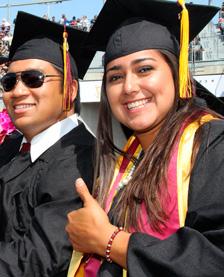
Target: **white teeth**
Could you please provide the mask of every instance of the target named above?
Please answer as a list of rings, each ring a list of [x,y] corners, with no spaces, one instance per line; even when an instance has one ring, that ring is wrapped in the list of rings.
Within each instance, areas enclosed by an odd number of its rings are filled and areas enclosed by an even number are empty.
[[[127,108],[130,110],[137,108],[143,107],[144,105],[150,101],[149,99],[145,99],[143,100],[139,100],[135,102],[129,103],[127,104]]]
[[[16,110],[20,109],[24,109],[29,108],[33,106],[33,104],[24,104],[22,105],[16,105],[15,108]]]

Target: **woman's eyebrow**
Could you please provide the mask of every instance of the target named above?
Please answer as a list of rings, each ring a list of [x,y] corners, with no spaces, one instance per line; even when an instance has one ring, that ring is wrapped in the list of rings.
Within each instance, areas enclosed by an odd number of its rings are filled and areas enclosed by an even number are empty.
[[[120,70],[122,67],[121,65],[116,65],[114,66],[113,66],[107,69],[106,72],[107,73],[110,71]]]
[[[154,58],[138,58],[140,59],[136,59],[131,62],[131,65],[134,65],[142,62],[148,60],[152,61],[156,61],[156,59]],[[114,66],[113,66],[107,69],[106,72],[107,74],[109,71],[113,71],[122,69],[122,65],[116,65]]]
[[[152,61],[156,61],[156,59],[154,58],[150,58],[146,57],[148,58],[140,58],[132,61],[131,64],[137,64],[144,61],[148,60]]]

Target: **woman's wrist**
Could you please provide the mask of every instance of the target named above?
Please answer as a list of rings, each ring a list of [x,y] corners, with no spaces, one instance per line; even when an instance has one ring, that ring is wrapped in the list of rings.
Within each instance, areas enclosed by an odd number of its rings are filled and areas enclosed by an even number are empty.
[[[117,227],[111,224],[109,225],[104,227],[104,231],[103,229],[102,232],[99,232],[99,240],[97,252],[96,254],[101,255],[99,256],[105,257],[105,254],[108,242],[111,236],[117,228]]]
[[[126,261],[128,246],[129,241],[130,237],[131,234],[123,230],[122,228],[118,229],[119,227],[113,225],[109,225],[108,228],[106,232],[106,236],[104,236],[108,239],[104,239],[104,244],[101,248],[99,255],[103,257],[107,260],[108,257],[108,261],[112,261],[118,264],[124,268],[126,268]],[[108,248],[108,244],[110,248],[109,255],[109,259],[108,256],[106,258],[106,251]],[[112,244],[111,241],[111,237],[112,239]]]
[[[111,250],[113,243],[114,240],[119,233],[119,232],[123,231],[123,227],[117,227],[115,231],[114,231],[110,237],[109,241],[108,241],[106,249],[105,256],[107,262],[112,263],[111,254]]]
[[[129,241],[130,237],[131,234],[123,230],[119,230],[119,231],[115,236],[111,245],[109,258],[114,262],[118,264],[124,268],[126,268],[126,261],[128,246]],[[106,259],[106,252],[111,236],[117,231],[118,227],[110,224],[106,226],[105,225],[101,232],[99,232],[99,242],[96,244],[98,245],[96,248],[95,254],[97,254]]]

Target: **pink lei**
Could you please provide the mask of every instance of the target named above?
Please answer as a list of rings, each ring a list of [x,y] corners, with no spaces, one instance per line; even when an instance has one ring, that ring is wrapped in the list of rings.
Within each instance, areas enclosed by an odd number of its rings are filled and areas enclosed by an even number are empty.
[[[16,129],[11,120],[6,110],[7,109],[3,109],[0,113],[0,143],[1,145],[4,141],[5,137],[11,133]]]

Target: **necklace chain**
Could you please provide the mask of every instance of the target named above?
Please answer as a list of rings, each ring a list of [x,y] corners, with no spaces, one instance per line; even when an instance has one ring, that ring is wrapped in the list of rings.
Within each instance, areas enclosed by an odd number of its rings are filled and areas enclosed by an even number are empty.
[[[118,188],[117,186],[117,191],[118,191],[122,190],[126,185],[127,187],[127,185],[132,178],[133,174],[138,163],[139,157],[141,156],[142,152],[141,150],[137,157],[137,162],[132,162],[132,165],[125,178],[122,179],[119,183]]]

